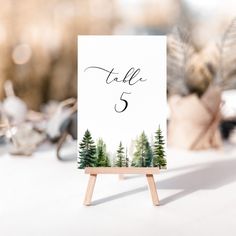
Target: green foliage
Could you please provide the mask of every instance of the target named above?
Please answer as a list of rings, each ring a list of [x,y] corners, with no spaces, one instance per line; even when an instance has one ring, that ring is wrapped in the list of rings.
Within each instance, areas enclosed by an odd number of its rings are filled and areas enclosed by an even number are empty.
[[[123,148],[122,143],[121,141],[117,150],[116,155],[115,166],[118,167],[125,167],[126,165],[126,157],[124,153],[124,146]]]
[[[126,148],[125,161],[125,167],[129,167],[129,160],[127,152],[127,148]]]
[[[162,132],[159,125],[157,132],[156,130],[156,132],[154,144],[153,153],[153,166],[156,167],[162,168],[166,168],[167,163],[165,157],[164,140],[164,136],[163,138]]]
[[[150,167],[152,162],[152,156],[153,158],[152,151],[152,150],[148,140],[144,132],[142,132],[142,133],[138,139],[136,141],[136,150],[134,154],[134,159],[133,157],[132,164],[130,165],[137,167]]]
[[[131,166],[138,167],[154,167],[165,168],[167,164],[165,157],[164,138],[161,130],[159,126],[155,134],[154,144],[152,149],[147,137],[143,131],[142,133],[135,142],[135,150],[132,161]],[[106,150],[106,145],[102,139],[99,139],[96,146],[88,129],[86,131],[83,138],[79,146],[79,161],[78,159],[79,168],[82,169],[86,167],[111,167],[110,159]],[[121,141],[116,152],[116,156],[114,166],[119,167],[129,167],[129,160],[127,152],[127,147],[125,151]]]
[[[102,139],[99,139],[97,145],[96,154],[97,158],[96,165],[98,167],[109,167],[111,166],[110,163],[109,157],[106,151],[106,145]]]
[[[83,169],[86,167],[92,167],[96,166],[96,147],[89,131],[87,129],[82,140],[80,144],[79,145],[79,162],[78,160],[79,167],[77,168]]]

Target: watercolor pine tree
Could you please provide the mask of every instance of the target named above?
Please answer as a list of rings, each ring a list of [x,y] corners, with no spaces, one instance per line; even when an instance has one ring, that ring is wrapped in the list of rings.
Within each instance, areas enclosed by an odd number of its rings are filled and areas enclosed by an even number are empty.
[[[129,164],[128,151],[126,147],[125,160],[125,167],[129,167]]]
[[[86,130],[82,140],[80,144],[79,145],[79,159],[78,163],[79,165],[79,169],[83,169],[86,167],[95,167],[96,165],[96,147],[89,130]]]
[[[163,135],[159,125],[157,132],[156,130],[156,132],[154,144],[153,151],[153,167],[159,167],[160,169],[162,168],[166,168],[167,163],[165,157],[165,151],[164,144],[165,144]]]
[[[126,157],[124,153],[124,148],[122,144],[122,143],[121,141],[117,150],[116,155],[115,166],[118,167],[126,167]]]
[[[143,131],[142,133],[138,139],[136,141],[136,151],[134,152],[134,156],[131,165],[135,167],[150,167],[152,162],[152,150],[148,140],[147,137]]]
[[[100,138],[97,143],[96,153],[97,157],[96,164],[97,167],[109,167],[111,166],[110,163],[109,157],[106,150],[106,145],[102,139]]]

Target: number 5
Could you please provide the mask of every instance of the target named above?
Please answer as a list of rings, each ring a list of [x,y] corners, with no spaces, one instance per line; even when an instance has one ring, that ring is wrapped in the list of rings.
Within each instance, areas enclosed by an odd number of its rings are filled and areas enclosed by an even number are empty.
[[[123,92],[120,97],[120,100],[124,102],[125,104],[124,108],[121,110],[117,110],[117,104],[115,104],[114,108],[116,112],[121,113],[125,111],[128,106],[128,101],[123,98],[123,95],[126,94],[132,94],[128,92]]]

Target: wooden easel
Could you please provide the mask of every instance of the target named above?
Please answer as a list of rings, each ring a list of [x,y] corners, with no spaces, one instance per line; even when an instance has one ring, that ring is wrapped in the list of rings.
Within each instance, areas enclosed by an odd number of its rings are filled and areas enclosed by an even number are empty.
[[[155,206],[159,205],[159,200],[154,179],[153,174],[158,174],[159,172],[159,168],[147,167],[148,168],[138,167],[88,167],[86,168],[85,169],[85,173],[90,175],[86,193],[84,201],[84,205],[88,206],[91,205],[92,198],[93,192],[95,186],[96,180],[98,174],[117,174],[121,175],[126,174],[142,174],[146,175],[152,199],[153,205],[156,205]]]

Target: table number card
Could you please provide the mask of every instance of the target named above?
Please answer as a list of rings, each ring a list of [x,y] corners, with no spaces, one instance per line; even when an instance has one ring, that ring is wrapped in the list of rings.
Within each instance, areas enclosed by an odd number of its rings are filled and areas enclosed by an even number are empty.
[[[165,154],[166,132],[166,36],[78,36],[78,150],[78,160],[79,168],[92,167],[159,167],[161,168],[166,166]]]

